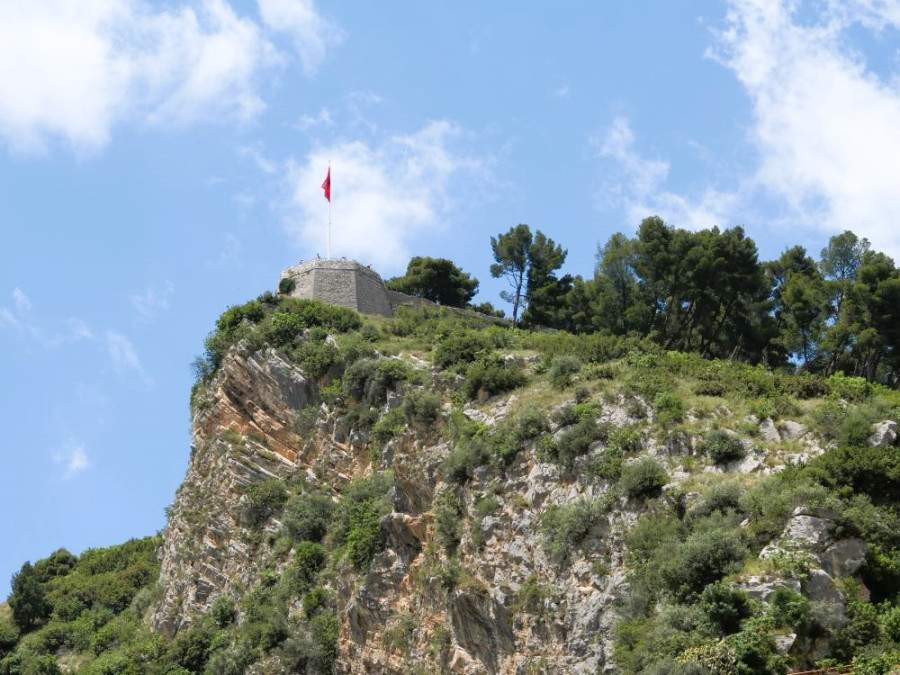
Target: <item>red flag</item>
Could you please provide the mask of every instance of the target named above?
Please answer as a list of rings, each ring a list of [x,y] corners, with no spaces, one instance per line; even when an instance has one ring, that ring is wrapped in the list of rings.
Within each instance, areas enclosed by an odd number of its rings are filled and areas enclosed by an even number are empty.
[[[330,165],[328,171],[326,178],[321,187],[324,191],[324,196],[330,203],[331,199],[331,188]]]

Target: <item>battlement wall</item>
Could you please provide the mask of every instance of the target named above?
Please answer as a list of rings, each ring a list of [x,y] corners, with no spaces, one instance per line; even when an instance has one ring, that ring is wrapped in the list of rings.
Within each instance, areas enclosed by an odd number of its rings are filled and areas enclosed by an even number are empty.
[[[397,296],[392,304],[392,293],[386,288],[381,278],[374,270],[355,261],[342,259],[340,260],[317,260],[301,263],[282,272],[281,279],[294,279],[294,288],[289,294],[293,297],[312,299],[331,304],[346,307],[366,314],[392,317],[394,304],[403,304]],[[393,294],[399,296],[404,294]]]

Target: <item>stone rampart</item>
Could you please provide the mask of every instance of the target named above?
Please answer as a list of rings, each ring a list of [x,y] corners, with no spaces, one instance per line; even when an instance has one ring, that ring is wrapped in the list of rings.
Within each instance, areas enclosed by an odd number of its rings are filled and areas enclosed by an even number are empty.
[[[404,303],[422,300],[387,290],[381,278],[374,270],[353,260],[324,260],[319,259],[298,264],[282,272],[281,279],[292,279],[295,285],[289,295],[295,297],[316,300],[330,304],[346,307],[369,315],[393,316],[393,307]]]

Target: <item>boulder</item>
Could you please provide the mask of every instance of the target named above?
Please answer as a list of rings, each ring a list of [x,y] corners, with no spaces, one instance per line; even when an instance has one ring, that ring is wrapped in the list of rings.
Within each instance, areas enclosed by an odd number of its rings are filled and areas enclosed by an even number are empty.
[[[782,440],[798,440],[807,434],[807,429],[803,424],[789,420],[785,420],[780,425],[779,429]]]
[[[774,421],[770,418],[765,418],[759,425],[760,437],[765,441],[771,443],[777,443],[781,441],[781,437],[775,425]]]
[[[736,584],[735,587],[745,591],[749,596],[767,603],[771,597],[778,589],[785,588],[797,593],[801,592],[801,585],[799,581],[795,579],[767,579],[755,576],[751,576],[746,581]]]
[[[808,597],[810,601],[833,605],[844,606],[844,596],[835,584],[831,576],[827,574],[824,570],[814,568],[809,571],[809,577],[805,584]]]
[[[872,434],[869,438],[869,444],[873,447],[888,447],[894,445],[898,437],[897,429],[898,427],[897,422],[888,420],[874,425]]]
[[[850,577],[857,573],[864,563],[868,551],[867,546],[861,539],[849,538],[840,540],[829,546],[817,556],[821,566],[831,577]]]

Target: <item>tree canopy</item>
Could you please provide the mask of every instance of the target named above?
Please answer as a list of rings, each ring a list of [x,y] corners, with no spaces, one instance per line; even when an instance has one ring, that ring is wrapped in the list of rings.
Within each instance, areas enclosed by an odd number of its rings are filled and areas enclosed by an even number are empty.
[[[415,257],[410,260],[405,275],[387,280],[386,285],[390,289],[432,301],[442,305],[454,307],[464,307],[471,301],[478,289],[479,281],[475,278],[464,272],[448,259],[425,257]]]
[[[708,357],[724,357],[830,375],[840,372],[894,385],[900,358],[900,275],[891,257],[871,250],[870,242],[847,230],[831,238],[817,261],[800,245],[788,249],[776,260],[761,263],[755,242],[739,227],[693,231],[674,227],[655,216],[644,219],[633,238],[617,232],[598,247],[593,278],[559,276],[567,251],[540,231],[533,234],[528,225],[520,224],[490,240],[493,254],[492,277],[506,279],[511,287],[499,295],[512,305],[512,323],[561,329],[576,333],[603,333],[649,337],[667,349],[697,352]]]
[[[525,322],[534,325],[558,326],[563,319],[565,299],[571,288],[572,278],[567,275],[560,279],[555,274],[565,261],[568,252],[539,230],[533,235],[528,224],[519,224],[505,233],[490,239],[495,262],[490,269],[493,278],[506,278],[512,290],[501,292],[501,298],[513,305],[512,320],[517,325],[520,309],[527,307],[523,318]]]

